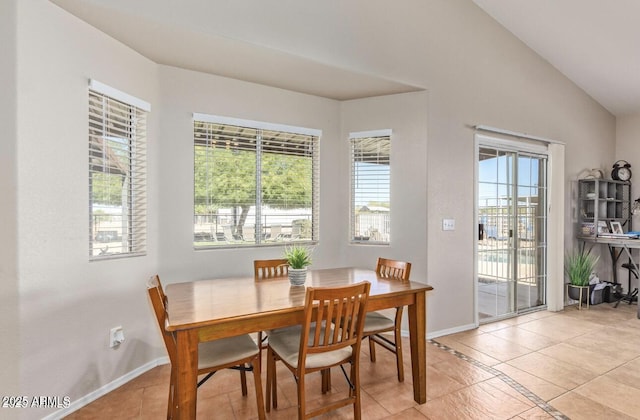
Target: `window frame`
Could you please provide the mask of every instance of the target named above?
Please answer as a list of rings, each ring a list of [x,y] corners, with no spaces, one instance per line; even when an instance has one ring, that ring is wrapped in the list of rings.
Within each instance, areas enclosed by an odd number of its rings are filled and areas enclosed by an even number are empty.
[[[149,103],[97,81],[89,79],[88,100],[88,204],[89,261],[95,261],[146,255],[147,227],[147,209],[146,148],[147,116],[151,109]],[[107,230],[99,229],[96,218],[103,214],[95,209],[96,205],[104,204],[103,200],[94,200],[95,174],[121,175],[125,184],[121,189],[120,210],[110,214],[106,218],[121,217],[120,223],[107,226]],[[109,244],[117,241],[118,237],[120,251],[109,251]]]
[[[391,165],[392,129],[383,129],[379,130],[374,130],[349,133],[349,149],[350,169],[349,173],[350,191],[349,224],[349,243],[352,245],[378,245],[387,246],[391,244],[391,209],[391,197],[392,193],[391,188]],[[381,212],[374,212],[371,214],[380,216],[371,216],[376,219],[377,232],[378,238],[374,238],[371,231],[368,235],[361,233],[362,229],[357,229],[358,219],[356,212],[356,196],[357,192],[356,181],[356,142],[360,140],[375,140],[388,141],[388,153],[387,151],[388,168],[387,179],[388,187],[385,193],[388,198],[388,210],[386,215]],[[380,160],[381,155],[377,154],[374,160]],[[377,197],[368,196],[369,199]],[[375,176],[382,176],[378,174]]]
[[[319,240],[319,200],[320,180],[319,176],[321,130],[275,123],[250,120],[231,117],[197,113],[193,113],[193,133],[194,137],[193,148],[194,157],[193,168],[194,174],[192,207],[194,220],[192,225],[194,237],[193,244],[194,250],[205,250],[218,249],[283,246],[289,244],[317,244]],[[198,146],[196,138],[196,123],[213,124],[252,130],[256,130],[255,192],[254,203],[250,205],[254,210],[253,216],[254,236],[253,241],[232,240],[228,241],[219,241],[214,237],[209,242],[215,242],[215,244],[198,244],[196,228],[196,181],[195,177],[196,169],[196,151]],[[268,241],[255,232],[262,231],[269,225],[263,223],[262,182],[263,143],[262,136],[263,132],[280,132],[284,134],[293,135],[309,136],[311,144],[311,183],[312,187],[311,198],[311,221],[310,225],[311,239],[294,240],[289,238],[279,242]]]

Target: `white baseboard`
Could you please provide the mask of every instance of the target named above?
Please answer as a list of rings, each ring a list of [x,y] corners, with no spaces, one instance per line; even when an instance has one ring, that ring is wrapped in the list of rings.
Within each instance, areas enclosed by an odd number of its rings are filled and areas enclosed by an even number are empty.
[[[461,326],[450,329],[443,330],[432,332],[427,332],[426,336],[427,340],[436,338],[442,336],[452,334],[469,330],[477,328],[474,324],[470,324]],[[408,330],[403,329],[401,332],[401,337],[409,338],[410,334]]]
[[[438,337],[447,335],[461,332],[471,330],[478,327],[474,324],[465,325],[452,328],[428,333],[427,335],[427,339],[433,339]]]
[[[69,407],[57,411],[43,418],[43,420],[57,420],[63,418],[105,395],[117,388],[157,366],[169,363],[169,358],[165,356],[149,362],[129,372],[113,381],[90,393],[72,402]]]

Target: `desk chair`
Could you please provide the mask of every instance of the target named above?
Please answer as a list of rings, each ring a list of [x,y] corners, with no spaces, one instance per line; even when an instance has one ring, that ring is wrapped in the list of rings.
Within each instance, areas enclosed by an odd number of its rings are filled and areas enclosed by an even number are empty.
[[[254,376],[256,399],[259,419],[265,420],[264,405],[261,378],[260,351],[258,347],[248,334],[200,343],[198,349],[198,375],[206,374],[206,376],[197,383],[198,388],[209,379],[216,372],[222,369],[231,368],[239,370],[241,375],[242,396],[247,396],[246,371],[252,371]],[[177,406],[174,405],[174,385],[177,379],[177,348],[174,334],[165,329],[166,321],[166,307],[167,299],[160,282],[159,276],[155,275],[148,281],[148,293],[151,300],[156,318],[170,359],[171,367],[170,382],[167,413],[167,419],[176,418],[176,412]]]
[[[369,339],[370,361],[376,362],[375,343],[396,355],[397,372],[398,382],[404,382],[404,373],[402,349],[401,326],[403,307],[401,306],[396,308],[395,318],[391,319],[379,312],[371,312],[366,315],[363,335]],[[408,281],[411,269],[411,263],[383,258],[378,258],[376,268],[376,272],[380,277],[387,278],[399,281]],[[393,341],[384,335],[382,335],[387,332],[393,332]]]
[[[370,282],[363,282],[354,285],[331,288],[307,287],[305,299],[304,320],[302,325],[272,332],[269,339],[267,358],[267,412],[272,406],[277,409],[276,361],[280,360],[293,374],[297,384],[298,406],[298,419],[310,418],[347,405],[354,405],[354,419],[360,419],[361,413],[359,367],[359,356],[367,302],[370,289]],[[305,397],[305,374],[313,372],[324,372],[334,366],[340,366],[349,384],[349,391],[347,397],[307,413]],[[349,362],[352,368],[348,376],[342,365]]]

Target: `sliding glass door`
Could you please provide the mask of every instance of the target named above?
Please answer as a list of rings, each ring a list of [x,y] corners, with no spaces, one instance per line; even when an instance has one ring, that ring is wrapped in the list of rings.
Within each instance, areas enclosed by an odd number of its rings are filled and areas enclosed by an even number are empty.
[[[512,144],[493,144],[489,141],[480,141],[478,150],[477,197],[478,237],[476,257],[477,265],[477,298],[479,322],[483,323],[511,316],[546,305],[547,255],[546,237],[547,227],[547,155],[520,150]]]

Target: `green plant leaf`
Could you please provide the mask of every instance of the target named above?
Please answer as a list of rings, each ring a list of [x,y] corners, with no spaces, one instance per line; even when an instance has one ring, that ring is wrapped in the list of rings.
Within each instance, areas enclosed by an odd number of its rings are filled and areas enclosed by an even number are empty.
[[[284,249],[284,257],[287,261],[291,269],[302,269],[312,264],[311,256],[312,250],[304,246],[297,245],[293,245]]]
[[[591,248],[585,250],[585,245],[583,242],[581,247],[571,253],[565,255],[565,271],[569,278],[571,284],[577,286],[585,286],[589,285],[590,277],[600,257],[591,254]]]

